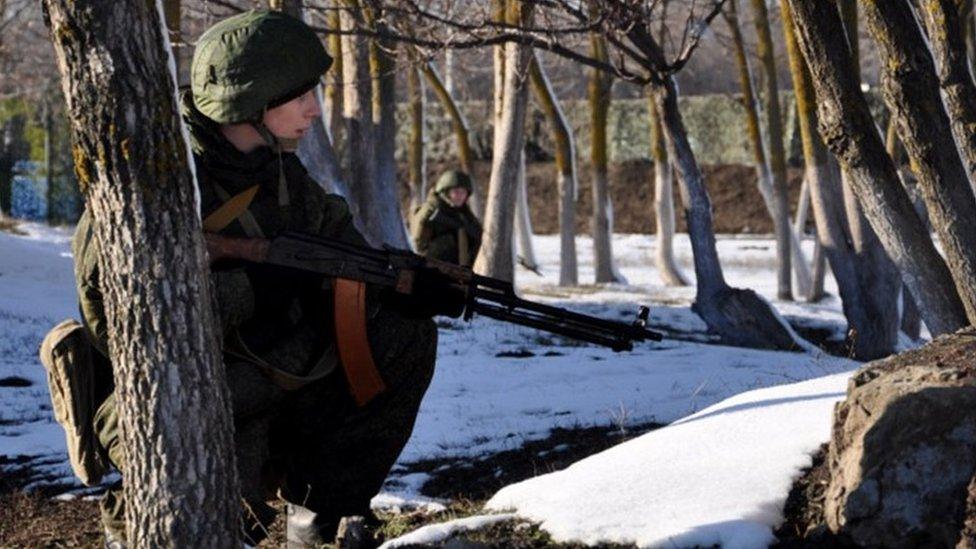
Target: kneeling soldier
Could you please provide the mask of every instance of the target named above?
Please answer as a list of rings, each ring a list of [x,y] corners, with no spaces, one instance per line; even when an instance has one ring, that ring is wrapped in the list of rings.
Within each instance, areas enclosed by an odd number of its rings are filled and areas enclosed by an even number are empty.
[[[419,313],[387,303],[379,292],[367,287],[362,326],[343,326],[344,311],[333,315],[333,302],[340,299],[327,279],[283,268],[232,260],[213,264],[212,279],[219,306],[228,384],[232,397],[238,470],[244,503],[244,529],[250,544],[260,541],[275,516],[267,498],[276,493],[288,503],[287,540],[295,546],[331,544],[340,517],[354,515],[370,516],[369,506],[410,435],[420,403],[433,373],[437,336],[430,310]],[[251,11],[226,19],[208,30],[198,41],[191,69],[192,89],[182,92],[182,114],[190,131],[205,230],[227,237],[271,238],[290,230],[357,244],[366,244],[355,228],[345,200],[325,193],[307,174],[297,157],[282,145],[300,138],[322,115],[313,89],[332,62],[314,32],[300,21],[277,12]],[[105,319],[97,267],[98,248],[87,212],[79,223],[74,242],[77,281],[84,323],[100,356],[102,372],[109,372]],[[96,432],[111,461],[122,472],[126,471],[110,380],[95,419]],[[384,388],[373,398],[360,398],[345,358],[348,340],[360,340]],[[106,494],[100,507],[110,546],[124,546],[124,502],[120,483]]]

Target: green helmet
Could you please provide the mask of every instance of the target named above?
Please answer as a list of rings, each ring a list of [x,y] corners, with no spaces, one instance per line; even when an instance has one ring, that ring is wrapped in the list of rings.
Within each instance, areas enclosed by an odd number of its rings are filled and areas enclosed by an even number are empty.
[[[470,177],[466,172],[450,170],[443,173],[438,180],[434,188],[436,194],[446,197],[449,190],[455,188],[463,188],[468,191],[469,196],[472,192],[472,182]]]
[[[206,31],[198,40],[191,66],[191,85],[194,104],[203,115],[220,124],[236,123],[259,120],[266,107],[282,103],[300,95],[313,87],[332,64],[332,60],[313,31],[304,23],[281,12],[251,10],[221,21]]]

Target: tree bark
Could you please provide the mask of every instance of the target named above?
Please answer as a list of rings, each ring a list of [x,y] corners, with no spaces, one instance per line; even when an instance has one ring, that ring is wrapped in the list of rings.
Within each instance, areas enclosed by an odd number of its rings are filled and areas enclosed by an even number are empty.
[[[939,84],[943,92],[944,102],[949,114],[953,134],[964,163],[971,185],[976,182],[976,89],[969,71],[965,39],[957,0],[921,0],[919,8],[919,15],[925,26],[938,71]]]
[[[925,207],[916,185],[909,185],[908,180],[911,176],[902,168],[902,159],[904,155],[904,151],[898,139],[896,125],[894,117],[890,117],[886,134],[886,150],[896,166],[901,182],[911,198],[916,211],[922,220],[926,230],[930,230],[930,225]],[[902,299],[901,330],[909,337],[916,341],[920,336],[921,326],[921,317],[917,306],[908,288],[903,286],[901,295]]]
[[[421,65],[421,69],[427,82],[431,87],[445,111],[450,118],[458,152],[458,157],[461,170],[468,174],[475,183],[474,164],[474,156],[471,146],[469,125],[453,97],[432,65],[428,62]],[[469,199],[469,204],[475,215],[481,217],[482,213],[482,206],[479,193],[477,189],[477,185],[473,183],[471,195]]]
[[[427,191],[426,162],[424,146],[425,102],[425,90],[418,69],[414,67],[408,67],[407,74],[411,131],[408,152],[408,156],[410,199],[410,211],[412,212],[424,202]]]
[[[608,186],[608,158],[607,127],[612,85],[612,77],[603,71],[591,69],[588,82],[588,98],[590,113],[591,158],[593,207],[591,221],[591,231],[593,242],[596,283],[612,283],[625,282],[615,266],[612,247],[613,227],[613,211]],[[591,52],[594,59],[608,61],[605,39],[597,34],[591,34]]]
[[[711,206],[702,175],[690,145],[678,107],[676,86],[673,77],[668,76],[662,81],[653,85],[653,97],[662,125],[666,132],[669,156],[674,160],[694,257],[697,286],[693,309],[705,322],[709,328],[729,344],[763,348],[796,349],[798,345],[793,333],[778,316],[767,302],[751,290],[732,288],[726,284],[718,258],[712,224]]]
[[[852,76],[854,72],[839,15],[832,5],[814,0],[788,0],[793,14],[799,44],[809,67],[817,98],[819,131],[825,142],[848,172],[865,214],[889,255],[901,271],[904,281],[915,297],[926,323],[934,335],[955,331],[967,324],[965,310],[952,282],[952,277],[913,208],[910,199],[902,188],[894,167],[884,148],[858,82]]]
[[[512,239],[513,220],[520,158],[524,144],[524,127],[529,79],[524,77],[528,69],[531,53],[530,48],[514,42],[505,45],[505,64],[504,82],[499,119],[495,127],[491,176],[484,218],[484,230],[481,248],[473,269],[480,274],[514,282]],[[518,0],[511,0],[521,25],[527,24],[531,19],[532,3]]]
[[[976,209],[976,200],[967,174],[953,138],[950,121],[944,110],[932,57],[907,3],[895,2],[870,2],[864,4],[868,27],[878,46],[882,69],[882,94],[897,123],[898,133],[915,170],[933,226],[940,239],[959,296],[965,308],[970,323],[976,322]]]
[[[99,261],[123,444],[126,449],[125,486],[128,543],[133,547],[239,547],[240,513],[229,399],[207,276],[208,270],[187,146],[178,118],[172,62],[164,43],[161,13],[142,0],[45,0],[73,136],[76,174],[87,201],[101,254]]]
[[[751,0],[754,14],[754,20],[758,39],[757,50],[763,70],[765,89],[763,100],[765,108],[770,171],[772,175],[774,193],[773,198],[774,207],[773,211],[777,248],[777,268],[778,298],[784,300],[792,300],[791,283],[791,264],[790,247],[791,231],[789,219],[789,208],[782,120],[779,98],[776,66],[766,4],[766,0]]]
[[[654,102],[653,94],[649,98],[648,110],[651,133],[651,151],[654,164],[655,181],[654,186],[654,205],[656,216],[657,249],[655,256],[655,264],[665,284],[669,286],[686,286],[690,283],[678,266],[674,256],[673,243],[675,228],[675,221],[673,187],[673,172],[667,150],[666,138]]]
[[[551,128],[555,145],[555,159],[557,170],[557,185],[559,197],[560,257],[559,286],[572,286],[578,284],[577,251],[575,241],[575,204],[578,186],[574,136],[549,80],[542,66],[539,56],[533,51],[530,69],[530,76],[535,95]]]

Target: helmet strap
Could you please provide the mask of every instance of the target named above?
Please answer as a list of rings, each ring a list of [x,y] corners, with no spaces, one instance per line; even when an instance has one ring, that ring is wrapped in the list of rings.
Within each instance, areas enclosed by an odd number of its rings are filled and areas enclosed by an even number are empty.
[[[275,152],[278,162],[278,195],[280,207],[287,207],[290,203],[290,199],[283,167],[282,148],[282,144],[260,120],[256,122],[252,122],[252,125],[265,141]]]

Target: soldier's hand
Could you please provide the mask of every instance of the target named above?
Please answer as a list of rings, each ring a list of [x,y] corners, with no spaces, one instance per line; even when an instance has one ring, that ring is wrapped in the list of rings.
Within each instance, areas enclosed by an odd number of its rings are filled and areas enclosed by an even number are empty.
[[[463,288],[459,287],[452,279],[435,269],[424,267],[414,272],[413,290],[411,294],[401,294],[390,290],[384,302],[406,316],[417,318],[428,318],[436,316],[460,317],[463,313],[467,302],[466,293]]]

